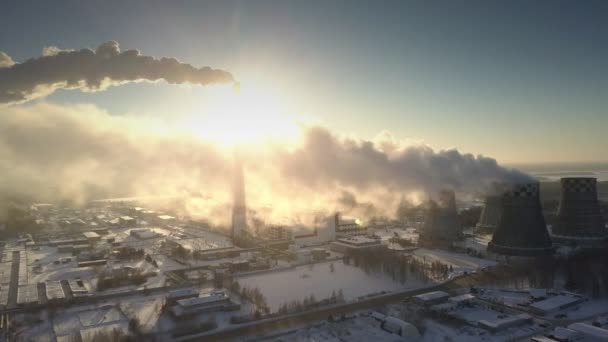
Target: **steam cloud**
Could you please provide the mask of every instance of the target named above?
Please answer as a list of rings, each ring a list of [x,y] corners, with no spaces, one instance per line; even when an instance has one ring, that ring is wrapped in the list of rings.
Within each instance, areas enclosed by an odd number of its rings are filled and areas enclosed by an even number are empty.
[[[114,40],[99,45],[96,49],[64,50],[54,47],[45,48],[41,57],[30,59],[22,63],[16,63],[5,53],[0,50],[0,103],[9,104],[20,103],[48,95],[59,89],[78,89],[88,92],[100,91],[112,86],[139,81],[152,81],[164,80],[169,83],[176,84],[186,83],[204,85],[215,83],[235,83],[234,77],[228,72],[207,67],[197,68],[189,64],[181,63],[176,59],[163,57],[159,59],[149,56],[141,55],[138,50],[128,50],[121,52],[118,43]]]
[[[113,116],[91,105],[63,106],[40,103],[35,105],[8,107],[0,118],[0,199],[24,196],[30,199],[44,201],[69,200],[80,203],[95,198],[130,196],[179,195],[187,199],[185,209],[219,223],[229,222],[232,178],[232,153],[181,131],[156,130],[155,122],[139,117]],[[338,210],[352,214],[393,216],[403,197],[412,193],[431,194],[445,187],[461,192],[477,192],[497,181],[517,182],[529,180],[528,176],[520,172],[503,168],[492,158],[461,153],[456,150],[435,151],[423,144],[408,145],[400,143],[387,134],[375,141],[342,138],[323,127],[314,126],[303,129],[301,143],[291,147],[269,145],[259,153],[243,153],[248,204],[262,219],[269,221],[286,218],[310,223],[305,215]]]

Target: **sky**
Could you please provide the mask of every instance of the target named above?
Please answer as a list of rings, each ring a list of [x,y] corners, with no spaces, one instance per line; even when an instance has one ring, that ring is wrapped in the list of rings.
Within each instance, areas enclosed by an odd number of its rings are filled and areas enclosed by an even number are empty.
[[[280,101],[288,114],[315,120],[335,131],[370,138],[387,129],[399,138],[421,141],[438,149],[456,147],[461,151],[490,156],[502,163],[585,161],[605,161],[608,142],[608,38],[608,3],[601,1],[184,1],[83,2],[79,1],[12,1],[3,3],[0,12],[0,49],[18,63],[39,55],[44,47],[55,46],[68,49],[94,48],[104,41],[116,40],[123,49],[138,49],[145,55],[173,57],[196,66],[209,66],[230,71],[243,86],[254,84],[267,89]],[[207,96],[205,90],[161,84],[133,83],[94,93],[84,93],[74,90],[60,90],[43,100],[52,104],[92,103],[114,115],[129,113],[169,118],[197,110],[200,101]]]

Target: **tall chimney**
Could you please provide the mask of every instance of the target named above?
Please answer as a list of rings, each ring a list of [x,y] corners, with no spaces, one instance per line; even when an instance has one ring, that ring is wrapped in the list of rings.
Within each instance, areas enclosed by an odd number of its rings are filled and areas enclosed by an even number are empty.
[[[232,236],[233,240],[245,239],[247,232],[247,223],[245,191],[245,184],[244,179],[243,164],[241,158],[236,151],[234,154],[234,172],[233,195],[232,222]]]

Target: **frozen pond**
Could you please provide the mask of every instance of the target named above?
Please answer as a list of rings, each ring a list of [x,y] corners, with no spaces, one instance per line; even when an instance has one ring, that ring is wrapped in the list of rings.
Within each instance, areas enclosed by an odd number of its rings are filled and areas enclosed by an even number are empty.
[[[334,290],[338,292],[341,288],[346,300],[368,294],[384,291],[395,291],[415,288],[427,285],[425,281],[410,277],[403,283],[395,280],[383,273],[367,273],[360,268],[344,264],[340,259],[339,261],[327,262],[311,265],[301,266],[283,271],[264,273],[239,277],[238,281],[241,286],[258,287],[266,298],[268,305],[273,312],[283,303],[294,300],[302,300],[312,294],[318,300],[329,298]],[[333,263],[334,272],[330,271]]]

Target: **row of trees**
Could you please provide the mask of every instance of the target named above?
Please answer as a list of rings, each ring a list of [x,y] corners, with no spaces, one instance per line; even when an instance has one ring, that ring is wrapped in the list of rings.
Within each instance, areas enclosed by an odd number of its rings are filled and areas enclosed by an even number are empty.
[[[280,315],[294,313],[322,306],[334,304],[344,303],[345,301],[344,295],[342,289],[337,292],[332,290],[332,295],[328,298],[321,300],[317,300],[313,294],[307,297],[302,300],[293,300],[285,302],[278,307],[277,313]]]
[[[446,279],[451,270],[449,266],[438,261],[431,262],[427,263],[424,259],[422,260],[413,256],[402,255],[388,249],[382,249],[366,250],[364,249],[351,251],[345,255],[344,260],[345,264],[352,264],[363,269],[366,273],[384,273],[396,281],[404,283],[410,279],[426,282]]]
[[[249,301],[253,305],[255,314],[259,316],[263,314],[266,315],[270,313],[270,309],[268,305],[267,300],[258,287],[249,287],[240,285],[237,280],[233,280],[230,286],[230,290],[234,293],[238,294],[244,300]]]

